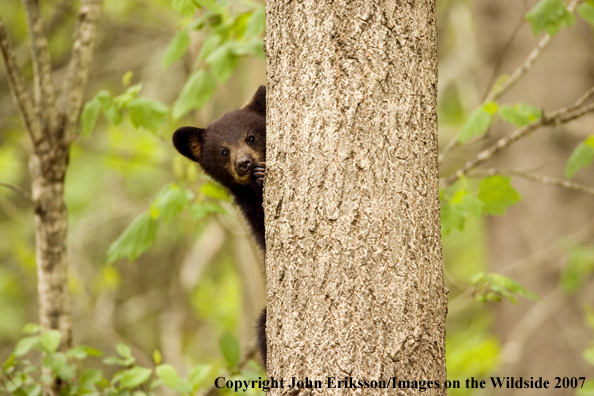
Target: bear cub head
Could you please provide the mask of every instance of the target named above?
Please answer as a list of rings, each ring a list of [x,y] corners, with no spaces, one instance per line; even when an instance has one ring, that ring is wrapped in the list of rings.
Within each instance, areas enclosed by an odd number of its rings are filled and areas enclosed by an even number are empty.
[[[217,181],[228,187],[236,185],[247,185],[251,183],[250,175],[253,167],[266,160],[266,91],[265,86],[260,86],[251,100],[242,108],[227,113],[204,129],[188,126],[178,128],[173,135],[173,144],[180,153],[190,159],[200,164],[203,170]]]

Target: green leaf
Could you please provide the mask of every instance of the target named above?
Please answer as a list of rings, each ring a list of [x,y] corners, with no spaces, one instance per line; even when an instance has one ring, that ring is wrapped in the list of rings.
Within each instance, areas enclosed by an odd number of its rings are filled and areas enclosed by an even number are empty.
[[[15,347],[14,354],[18,357],[22,356],[26,354],[34,347],[39,346],[39,336],[32,336],[30,337],[26,337],[18,341]]]
[[[470,280],[475,286],[474,296],[478,301],[500,301],[504,297],[514,304],[517,304],[517,297],[522,297],[536,300],[540,300],[540,297],[534,293],[528,291],[520,284],[516,281],[512,279],[499,274],[491,273],[479,273]]]
[[[60,344],[61,334],[59,330],[51,329],[42,334],[40,337],[40,344],[42,348],[45,352],[55,352]]]
[[[164,120],[168,112],[168,107],[159,101],[140,97],[138,97],[131,100],[128,106],[128,110],[132,124],[137,128],[142,127],[154,133],[156,133]]]
[[[499,215],[504,214],[507,208],[520,201],[521,198],[517,191],[511,186],[509,177],[499,176],[492,176],[482,179],[479,185],[478,197],[484,204],[483,213]]]
[[[552,36],[556,34],[564,25],[570,27],[575,21],[575,16],[568,11],[564,3],[560,0],[541,0],[527,13],[526,18],[530,24],[534,33],[535,37],[543,31]]]
[[[110,246],[107,253],[107,261],[111,264],[121,258],[126,257],[132,262],[152,245],[156,239],[158,224],[156,220],[152,218],[149,214],[143,213],[136,217],[134,220],[118,238]]]
[[[177,386],[179,380],[179,376],[176,370],[172,365],[167,364],[163,364],[156,367],[155,370],[156,374],[162,379],[167,386],[175,390]]]
[[[123,388],[133,388],[140,385],[148,380],[152,372],[150,369],[142,367],[136,366],[122,372],[120,379],[120,386]]]
[[[70,350],[66,352],[66,355],[75,359],[80,360],[84,359],[88,356],[101,356],[102,352],[94,348],[88,346],[80,345],[70,349]]]
[[[518,127],[522,127],[541,118],[541,111],[537,108],[524,103],[518,103],[512,106],[508,105],[502,105],[499,109],[499,114],[505,121]]]
[[[161,378],[166,385],[180,393],[191,393],[192,389],[188,381],[184,378],[180,378],[175,368],[168,364],[164,364],[157,366],[155,370],[157,375]]]
[[[212,52],[205,60],[214,72],[217,79],[221,82],[225,82],[230,77],[237,66],[239,60],[238,56],[233,53],[231,43],[225,43]]]
[[[159,350],[157,349],[155,349],[153,353],[153,360],[157,365],[161,364],[162,358],[162,356]]]
[[[204,217],[208,215],[214,214],[216,213],[227,214],[227,211],[221,206],[211,202],[205,202],[201,203],[195,203],[190,206],[190,212],[193,220],[197,221]]]
[[[225,188],[213,182],[209,182],[201,185],[200,191],[207,196],[216,199],[220,200],[229,201],[230,199],[229,194]]]
[[[125,344],[121,343],[118,343],[116,347],[116,352],[117,350],[118,354],[124,358],[132,358],[131,349],[130,347]]]
[[[100,112],[102,107],[101,103],[96,97],[90,101],[86,103],[81,114],[82,132],[84,136],[89,136],[91,132],[95,126]]]
[[[579,145],[576,148],[570,156],[567,162],[565,169],[565,177],[568,179],[572,178],[579,169],[590,166],[594,160],[594,135],[592,135]]]
[[[215,78],[208,72],[204,70],[199,70],[191,76],[183,88],[181,93],[174,105],[173,112],[173,116],[175,119],[179,118],[188,112],[193,109],[200,109],[209,102],[216,89],[217,84]]]
[[[225,330],[220,340],[220,347],[226,362],[230,367],[234,367],[238,364],[240,355],[240,349],[239,344],[236,338],[232,334]]]
[[[568,265],[562,273],[560,281],[562,289],[567,293],[572,294],[576,292],[587,282],[594,272],[594,248],[578,247],[572,250],[569,255]]]
[[[481,200],[471,194],[466,190],[460,189],[449,199],[442,199],[441,222],[443,235],[446,235],[454,229],[461,230],[463,229],[466,219],[470,216],[479,216],[481,215],[484,204]]]
[[[581,17],[590,24],[594,26],[594,5],[590,3],[584,2],[578,6],[577,11],[580,16]]]
[[[206,37],[201,46],[201,48],[197,58],[200,62],[201,61],[207,58],[220,44],[222,40],[221,36],[215,33],[211,33],[208,37]]]
[[[193,1],[191,0],[173,0],[172,3],[172,8],[176,11],[187,17],[192,17],[196,11],[196,7]]]
[[[190,38],[188,34],[184,31],[179,31],[173,38],[166,48],[163,58],[162,63],[163,68],[166,69],[170,67],[174,63],[183,57],[186,53],[190,43]]]
[[[188,374],[188,380],[194,392],[199,388],[208,377],[211,371],[211,365],[202,364],[194,367]]]
[[[471,139],[476,136],[482,136],[486,132],[490,125],[492,120],[492,115],[486,110],[481,107],[473,112],[470,116],[465,124],[461,129],[458,135],[458,142],[462,144],[466,143]]]
[[[27,323],[23,328],[22,332],[25,334],[36,334],[40,332],[41,332],[42,328],[40,325],[32,323]]]
[[[222,14],[225,12],[225,8],[223,7],[219,4],[214,1],[216,0],[195,0],[198,5],[202,7],[205,7],[209,10],[214,12],[218,14]]]
[[[99,382],[103,379],[103,376],[101,370],[94,369],[90,369],[82,372],[80,380],[80,386],[87,389],[91,389]]]
[[[151,206],[151,213],[154,218],[159,218],[168,223],[172,219],[179,213],[185,209],[191,198],[191,194],[174,184],[171,184],[164,187],[157,195]]]
[[[54,374],[58,374],[67,363],[67,359],[65,353],[56,352],[58,353],[48,353],[43,357],[42,362],[43,366],[51,369]]]
[[[248,20],[246,24],[246,30],[243,36],[248,38],[255,37],[260,37],[265,29],[265,17],[266,17],[264,5],[260,5],[253,11]]]
[[[16,364],[16,355],[13,353],[12,352],[8,359],[4,362],[3,367],[5,372],[7,372],[10,368],[15,366]]]
[[[103,112],[106,117],[111,123],[113,125],[118,125],[122,122],[122,117],[121,110],[117,108],[116,104],[115,103],[111,103],[108,107],[103,106]]]

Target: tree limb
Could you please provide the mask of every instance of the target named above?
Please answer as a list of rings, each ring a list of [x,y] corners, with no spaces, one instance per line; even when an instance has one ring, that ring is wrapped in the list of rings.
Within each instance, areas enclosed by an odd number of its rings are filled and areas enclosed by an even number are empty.
[[[567,180],[558,179],[546,176],[533,174],[525,172],[513,170],[504,170],[492,168],[493,169],[480,170],[476,171],[477,175],[491,176],[494,175],[504,175],[520,177],[529,180],[547,185],[555,186],[592,195],[594,195],[594,187],[592,187]]]
[[[522,65],[515,70],[499,87],[494,87],[485,100],[486,102],[495,100],[513,86],[533,66],[535,62],[540,56],[545,48],[550,44],[552,37],[547,33],[538,43],[528,56]],[[567,9],[571,14],[575,11],[577,7],[583,0],[573,0],[567,5]]]
[[[6,187],[10,189],[11,189],[19,194],[28,201],[31,202],[31,197],[29,193],[18,186],[14,184],[8,182],[0,181],[0,186]]]
[[[85,87],[88,79],[97,31],[103,0],[83,0],[79,10],[77,26],[75,30],[72,57],[69,65],[68,72],[62,95],[60,106],[60,111],[65,117],[64,136],[70,135],[75,127],[81,110]]]
[[[488,94],[483,102],[484,103],[497,100],[501,95],[507,91],[518,82],[520,78],[526,74],[540,56],[544,50],[550,43],[553,37],[547,34],[537,43],[535,48],[530,53],[522,65],[517,68],[500,86],[494,86]],[[439,163],[441,164],[448,153],[460,144],[456,136],[450,140],[450,141],[439,156]],[[571,14],[575,11],[577,7],[584,0],[573,0],[567,5],[567,9]]]
[[[27,89],[25,81],[18,67],[14,50],[2,19],[0,19],[0,47],[5,65],[7,70],[8,81],[13,98],[18,107],[35,147],[42,139],[42,131],[41,124],[35,113],[34,106],[30,95]]]
[[[539,128],[545,126],[556,126],[564,124],[590,112],[594,112],[594,103],[584,104],[588,99],[594,95],[594,87],[588,91],[572,106],[558,110],[549,115],[544,115],[539,119],[516,130],[480,152],[472,159],[468,161],[458,170],[445,179],[443,186],[444,188],[449,186],[460,176],[465,174],[491,158],[500,151]]]
[[[34,68],[35,84],[35,98],[36,110],[40,119],[44,120],[45,128],[45,132],[55,133],[58,121],[57,112],[55,104],[55,91],[51,73],[51,62],[48,47],[47,37],[44,28],[40,10],[38,0],[23,0],[23,4],[25,8],[32,45],[31,49]]]

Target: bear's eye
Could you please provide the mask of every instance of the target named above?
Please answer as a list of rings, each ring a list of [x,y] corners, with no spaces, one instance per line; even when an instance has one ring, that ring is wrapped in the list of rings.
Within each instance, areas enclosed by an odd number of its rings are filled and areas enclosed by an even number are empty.
[[[224,157],[228,156],[229,154],[229,150],[225,148],[224,147],[221,151],[221,155]]]
[[[248,136],[246,140],[248,144],[251,144],[255,142],[256,140],[255,136],[251,135],[249,136]]]

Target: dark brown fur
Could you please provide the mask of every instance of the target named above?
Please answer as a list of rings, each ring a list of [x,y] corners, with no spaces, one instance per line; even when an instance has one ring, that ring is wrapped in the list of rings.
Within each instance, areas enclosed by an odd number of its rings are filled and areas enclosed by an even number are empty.
[[[181,154],[200,164],[205,173],[228,189],[250,225],[254,237],[263,250],[265,250],[265,234],[264,215],[262,205],[262,189],[266,157],[266,90],[264,86],[260,86],[251,101],[240,109],[226,113],[218,120],[212,123],[206,129],[187,126],[177,129],[173,135],[173,144]],[[266,309],[258,321],[258,345],[266,366]]]

